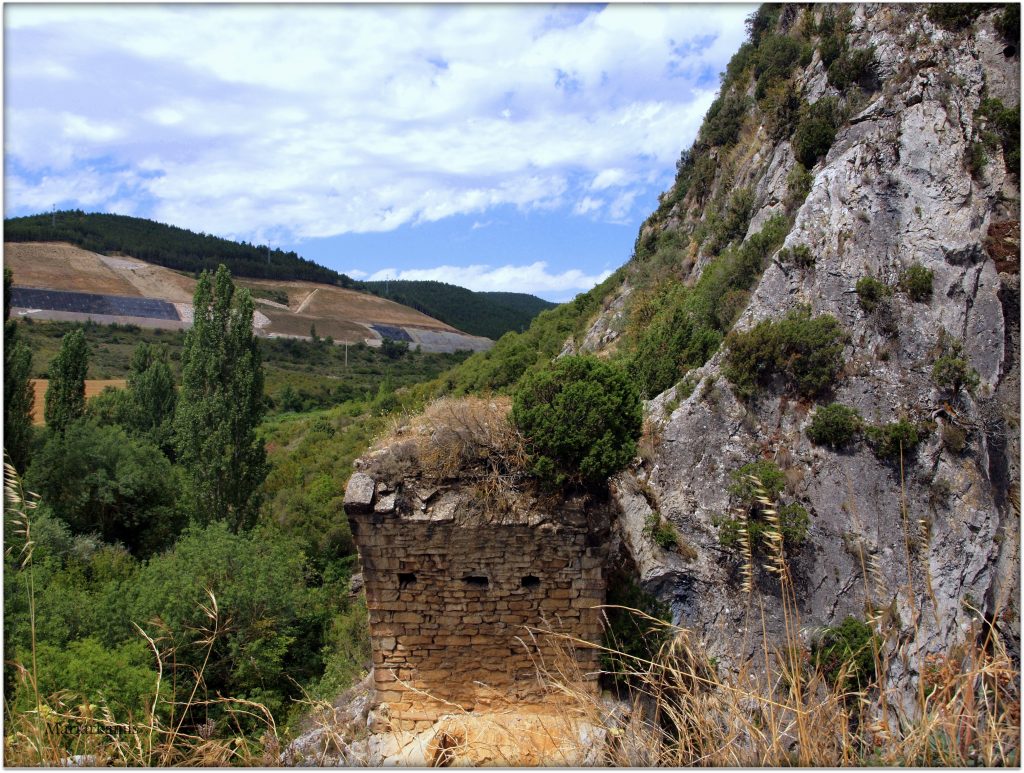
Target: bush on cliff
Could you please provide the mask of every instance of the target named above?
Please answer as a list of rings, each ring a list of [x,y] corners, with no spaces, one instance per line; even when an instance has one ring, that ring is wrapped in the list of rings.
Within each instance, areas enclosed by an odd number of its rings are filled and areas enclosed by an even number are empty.
[[[809,307],[798,307],[779,320],[764,320],[748,331],[733,331],[725,340],[729,350],[723,372],[741,397],[751,397],[761,388],[769,385],[777,377],[781,377],[789,390],[805,397],[812,397],[828,389],[834,381],[842,364],[842,353],[846,337],[838,321],[830,315],[811,316]]]
[[[569,482],[591,485],[602,485],[609,476],[625,467],[636,454],[636,443],[642,428],[642,409],[638,391],[622,368],[591,356],[563,357],[549,367],[527,374],[519,384],[514,396],[512,414],[513,422],[526,438],[532,459],[532,470],[545,481],[559,485]]]

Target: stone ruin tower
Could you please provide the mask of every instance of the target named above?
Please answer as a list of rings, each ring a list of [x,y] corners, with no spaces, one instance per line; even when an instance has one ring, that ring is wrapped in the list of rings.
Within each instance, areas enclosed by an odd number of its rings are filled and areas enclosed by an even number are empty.
[[[513,505],[495,509],[477,487],[455,483],[439,486],[408,475],[398,480],[374,471],[372,460],[361,460],[347,487],[344,506],[360,556],[369,615],[375,692],[372,707],[389,720],[391,730],[419,730],[430,726],[441,716],[466,712],[486,712],[509,706],[542,711],[556,702],[539,674],[558,670],[564,680],[567,672],[575,688],[596,692],[599,651],[585,643],[601,641],[601,604],[605,602],[605,558],[610,519],[608,506],[577,500],[547,502],[533,494],[517,494]],[[531,630],[551,631],[561,635],[531,634]]]

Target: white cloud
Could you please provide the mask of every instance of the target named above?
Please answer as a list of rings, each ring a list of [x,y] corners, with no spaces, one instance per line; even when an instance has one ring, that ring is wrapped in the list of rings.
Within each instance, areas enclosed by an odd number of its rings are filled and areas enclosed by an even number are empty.
[[[9,208],[31,208],[61,187],[90,206],[123,206],[125,169],[148,173],[137,182],[153,218],[240,239],[275,230],[299,239],[383,230],[465,214],[481,216],[499,205],[565,211],[609,222],[627,221],[641,192],[667,186],[680,151],[691,141],[718,85],[700,76],[721,71],[743,37],[748,6],[632,5],[554,7],[522,5],[241,5],[12,5],[6,8],[8,81],[7,136]]]
[[[557,273],[550,272],[546,261],[537,261],[527,265],[505,265],[496,267],[482,264],[466,266],[445,265],[423,269],[405,269],[387,268],[376,271],[368,277],[368,281],[399,280],[436,281],[454,284],[476,291],[504,291],[529,293],[566,300],[579,292],[588,290],[612,274],[607,270],[593,276],[576,268]]]

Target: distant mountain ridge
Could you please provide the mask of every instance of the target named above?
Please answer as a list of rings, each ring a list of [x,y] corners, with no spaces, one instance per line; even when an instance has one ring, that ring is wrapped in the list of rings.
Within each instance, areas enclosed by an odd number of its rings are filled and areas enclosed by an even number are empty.
[[[520,332],[527,329],[536,315],[558,305],[529,294],[509,292],[480,292],[437,281],[390,280],[357,283],[357,288],[410,307],[473,335],[483,336],[496,340],[509,331]]]
[[[297,280],[319,282],[350,288],[355,284],[350,277],[301,257],[293,251],[287,252],[264,245],[241,243],[142,218],[111,214],[85,213],[79,209],[4,219],[4,240],[10,242],[67,242],[97,253],[124,253],[145,261],[180,271],[197,272],[207,269],[213,270],[223,262],[235,276],[268,279]]]
[[[67,242],[92,252],[104,254],[124,254],[171,269],[196,273],[225,264],[234,276],[270,280],[295,280],[317,282],[363,291],[405,305],[470,334],[498,340],[505,332],[525,330],[537,314],[557,305],[529,294],[506,292],[477,292],[441,282],[423,281],[357,282],[348,276],[301,257],[297,253],[244,242],[237,242],[146,219],[121,215],[65,210],[56,212],[4,219],[4,239],[8,242]]]

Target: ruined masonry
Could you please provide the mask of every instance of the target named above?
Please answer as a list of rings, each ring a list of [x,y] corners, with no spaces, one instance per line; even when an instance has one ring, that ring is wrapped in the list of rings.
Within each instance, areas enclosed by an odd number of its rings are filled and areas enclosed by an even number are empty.
[[[480,494],[472,488],[426,486],[412,479],[393,485],[357,471],[349,480],[344,507],[360,554],[369,616],[376,693],[372,703],[395,730],[416,730],[431,726],[440,716],[464,711],[483,712],[510,705],[550,704],[541,671],[569,673],[577,687],[596,691],[599,651],[582,643],[601,640],[600,611],[594,607],[605,602],[604,549],[610,518],[607,511],[579,502],[559,502],[558,512],[545,512],[535,503],[496,515],[482,504]],[[564,635],[530,635],[538,629]]]

